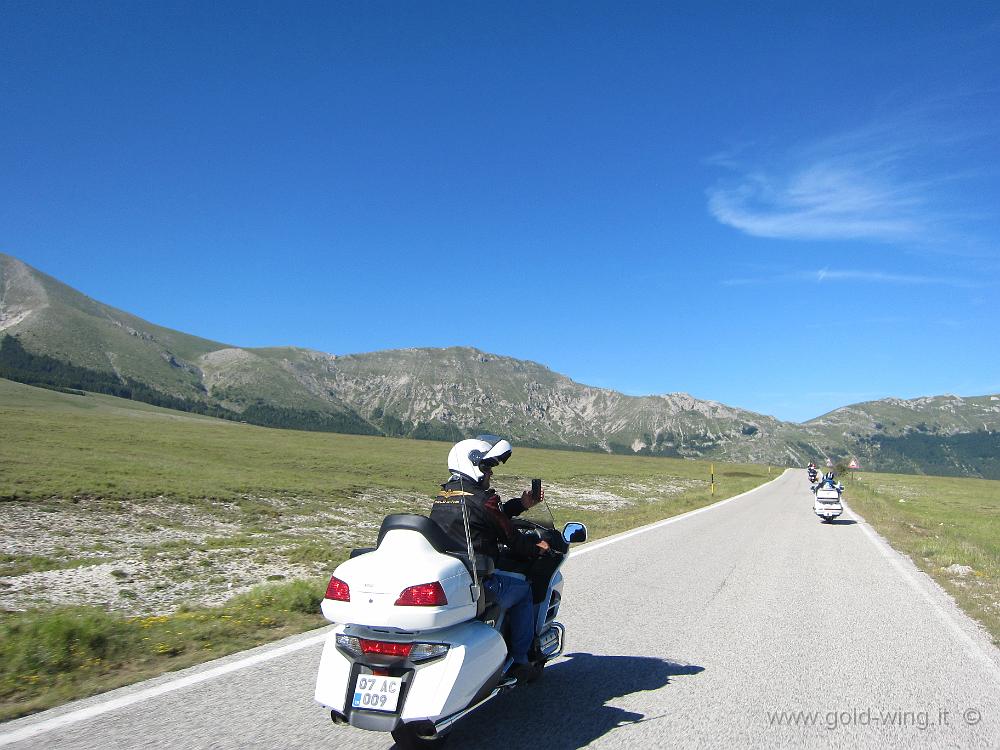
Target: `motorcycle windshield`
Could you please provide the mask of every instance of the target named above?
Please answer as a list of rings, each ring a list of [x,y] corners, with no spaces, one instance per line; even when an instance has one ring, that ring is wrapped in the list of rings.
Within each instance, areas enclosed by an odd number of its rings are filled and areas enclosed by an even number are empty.
[[[553,515],[547,501],[543,501],[522,513],[519,517],[549,529],[555,529],[555,523]]]

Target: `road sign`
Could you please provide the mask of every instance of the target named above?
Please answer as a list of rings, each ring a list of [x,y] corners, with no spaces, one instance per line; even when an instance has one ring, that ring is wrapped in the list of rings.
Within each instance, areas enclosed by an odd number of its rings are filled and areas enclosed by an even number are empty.
[[[828,467],[832,467],[833,465],[832,460],[829,458],[827,458],[825,464]]]
[[[848,466],[848,468],[853,469],[860,469],[860,466],[858,462],[855,458],[852,458]]]

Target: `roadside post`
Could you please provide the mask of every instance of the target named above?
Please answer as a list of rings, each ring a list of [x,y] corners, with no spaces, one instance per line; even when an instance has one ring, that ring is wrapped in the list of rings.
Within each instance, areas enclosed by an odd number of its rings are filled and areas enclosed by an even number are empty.
[[[714,468],[714,463],[710,464],[711,484],[711,493],[713,497],[715,494],[715,489]]]

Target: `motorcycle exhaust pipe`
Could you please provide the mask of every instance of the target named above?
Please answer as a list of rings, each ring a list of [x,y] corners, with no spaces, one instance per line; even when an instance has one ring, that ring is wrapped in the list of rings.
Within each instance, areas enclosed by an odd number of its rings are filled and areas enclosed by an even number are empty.
[[[515,682],[508,684],[502,683],[483,699],[475,704],[436,722],[432,722],[428,720],[417,722],[415,727],[417,736],[422,739],[432,741],[448,730],[454,724],[468,714],[487,703],[502,692],[513,687]],[[331,718],[335,725],[349,725],[347,718],[335,710],[331,710]]]
[[[485,698],[479,702],[448,717],[442,719],[434,723],[435,736],[444,732],[455,723],[468,714],[487,703],[498,695],[505,689],[502,685],[496,688]]]

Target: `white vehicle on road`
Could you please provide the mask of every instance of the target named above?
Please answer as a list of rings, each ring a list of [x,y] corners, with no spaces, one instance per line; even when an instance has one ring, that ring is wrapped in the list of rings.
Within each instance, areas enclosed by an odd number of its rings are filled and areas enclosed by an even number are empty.
[[[843,513],[843,507],[841,499],[841,490],[837,488],[823,487],[815,490],[814,509],[815,514],[824,522],[829,522]]]
[[[329,710],[334,723],[389,733],[401,748],[432,747],[444,740],[450,727],[466,714],[519,683],[503,674],[511,663],[505,638],[509,628],[503,611],[489,599],[481,581],[493,572],[491,558],[473,553],[471,544],[460,550],[434,521],[417,514],[388,515],[381,525],[376,549],[358,550],[334,571],[321,607],[325,618],[338,624],[325,643],[317,678],[315,699]],[[533,669],[530,680],[539,677],[546,661],[562,653],[565,628],[555,620],[560,605],[563,580],[559,571],[571,543],[586,541],[586,527],[579,523],[568,523],[561,534],[550,526],[515,518],[519,532],[535,535],[551,544],[552,552],[531,562],[500,564],[531,580],[536,614],[534,645],[529,655]]]

